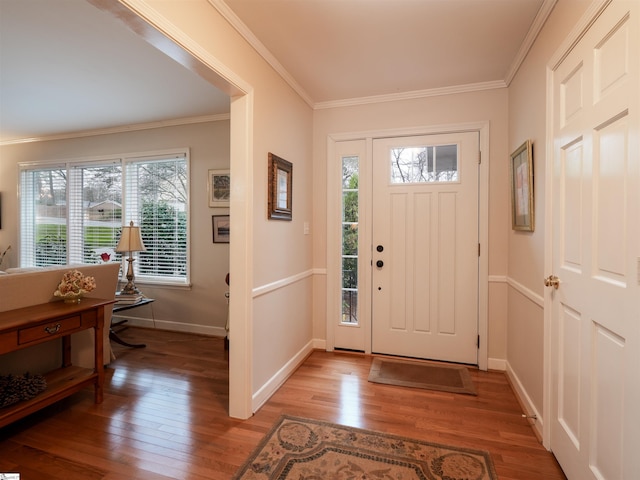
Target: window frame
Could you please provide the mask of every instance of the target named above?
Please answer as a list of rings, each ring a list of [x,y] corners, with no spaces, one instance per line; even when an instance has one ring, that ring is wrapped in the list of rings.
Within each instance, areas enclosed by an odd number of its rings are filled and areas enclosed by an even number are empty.
[[[410,144],[399,146],[394,146],[389,148],[389,185],[396,186],[423,184],[439,185],[440,184],[458,184],[461,182],[460,159],[460,147],[459,143],[435,143],[430,145]],[[426,172],[420,170],[420,178],[426,173],[427,178],[417,179],[415,173],[416,162],[407,163],[403,164],[404,168],[398,165],[399,155],[402,155],[405,150],[409,150],[412,160],[421,153],[415,153],[422,149],[426,155]],[[437,166],[439,162],[439,151],[443,153],[446,163],[446,150],[444,150],[453,147],[455,150],[455,170],[443,170],[438,172]],[[405,174],[408,174],[409,179],[403,180]],[[454,176],[454,178],[446,178],[446,174]],[[440,178],[441,174],[445,174],[445,178]]]
[[[355,169],[352,164],[352,170],[348,184],[355,174],[356,178],[356,186],[352,187],[346,186],[344,176],[341,185],[341,297],[341,316],[340,323],[343,325],[354,326],[359,326],[360,322],[359,317],[361,297],[360,292],[361,287],[360,285],[362,265],[361,250],[360,245],[362,241],[360,226],[361,195],[359,183],[361,168],[361,160],[360,155],[341,155],[342,169],[344,175],[345,162],[355,163]],[[345,264],[346,260],[355,260],[355,287],[345,287]],[[355,253],[345,253],[346,233],[346,229],[352,229],[354,226],[356,231]],[[346,219],[346,202],[348,198],[354,198],[348,194],[355,194],[356,202],[355,200],[356,209],[355,216],[357,217],[355,221]],[[345,312],[345,302],[344,298],[347,292],[355,293],[356,297],[355,304],[355,313],[354,315],[351,303],[348,309],[349,313],[348,318]]]

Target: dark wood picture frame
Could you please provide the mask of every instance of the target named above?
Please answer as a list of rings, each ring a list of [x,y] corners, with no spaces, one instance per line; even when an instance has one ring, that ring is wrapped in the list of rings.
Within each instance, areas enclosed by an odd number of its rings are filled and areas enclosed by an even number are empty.
[[[510,163],[511,190],[512,212],[512,228],[516,230],[533,232],[535,227],[534,220],[533,161],[532,148],[532,144],[530,140],[526,140],[522,145],[511,154]]]
[[[268,156],[269,162],[268,185],[268,219],[292,221],[292,186],[293,164],[269,152]]]
[[[230,243],[230,215],[213,215],[212,218],[213,243]]]

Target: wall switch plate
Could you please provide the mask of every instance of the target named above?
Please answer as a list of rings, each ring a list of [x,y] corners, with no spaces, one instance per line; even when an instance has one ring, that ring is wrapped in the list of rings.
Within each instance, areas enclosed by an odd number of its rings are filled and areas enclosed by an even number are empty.
[[[308,221],[305,221],[304,223],[303,232],[304,230],[304,235],[309,235],[310,233],[310,225]]]

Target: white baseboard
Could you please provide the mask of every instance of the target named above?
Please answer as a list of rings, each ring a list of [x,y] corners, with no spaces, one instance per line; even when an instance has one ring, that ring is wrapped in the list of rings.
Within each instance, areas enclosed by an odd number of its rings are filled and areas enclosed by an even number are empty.
[[[489,358],[488,361],[488,370],[506,371],[507,365],[507,364],[506,360],[502,359],[494,358]]]
[[[313,339],[312,342],[313,349],[322,350],[322,351],[326,351],[326,340],[324,339]]]
[[[218,327],[193,324],[187,324],[178,322],[163,320],[134,317],[129,317],[121,315],[117,315],[118,318],[113,321],[117,322],[120,319],[126,319],[129,326],[148,328],[162,330],[181,332],[220,337],[226,337],[226,332],[224,327]]]
[[[313,341],[310,341],[292,358],[269,380],[252,396],[252,409],[255,413],[278,389],[296,369],[300,366],[313,350]]]
[[[506,362],[506,373],[518,399],[527,416],[535,416],[535,419],[531,418],[530,421],[537,434],[539,439],[542,439],[543,429],[544,424],[542,415],[535,407],[522,383],[513,370],[508,362]]]

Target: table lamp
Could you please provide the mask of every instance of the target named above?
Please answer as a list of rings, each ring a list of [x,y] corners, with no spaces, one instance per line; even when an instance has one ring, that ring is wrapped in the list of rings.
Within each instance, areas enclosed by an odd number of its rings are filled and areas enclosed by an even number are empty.
[[[128,281],[124,288],[121,290],[121,294],[128,295],[133,295],[141,293],[136,287],[134,281],[133,261],[132,252],[141,251],[146,251],[146,248],[141,238],[140,227],[134,227],[133,221],[131,221],[129,226],[123,226],[121,236],[115,251],[121,253],[129,252],[129,258],[127,258],[128,266],[126,276]]]

